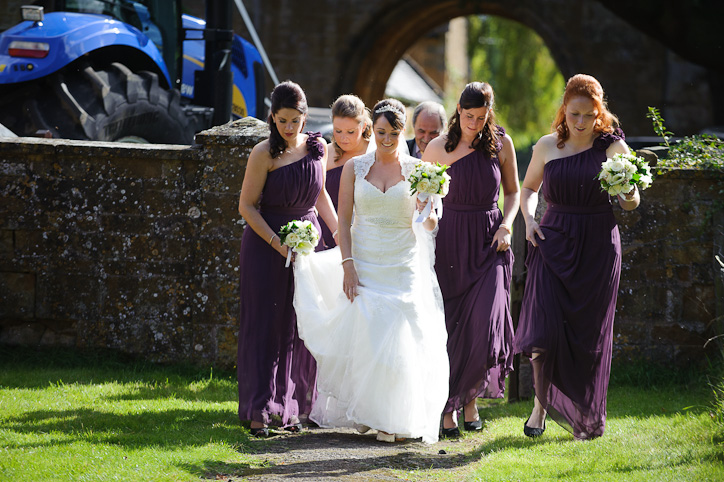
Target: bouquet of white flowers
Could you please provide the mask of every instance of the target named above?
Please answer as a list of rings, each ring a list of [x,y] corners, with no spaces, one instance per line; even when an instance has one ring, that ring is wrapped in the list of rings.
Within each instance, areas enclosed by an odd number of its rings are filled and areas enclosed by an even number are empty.
[[[307,220],[303,221],[297,220],[293,220],[280,228],[279,235],[281,244],[286,244],[289,248],[285,267],[288,267],[291,261],[292,251],[301,255],[307,255],[313,252],[319,241],[319,233],[313,224]]]
[[[615,195],[629,193],[636,185],[641,190],[648,188],[652,182],[652,177],[649,165],[643,158],[639,157],[632,153],[623,154],[617,153],[613,157],[606,160],[602,165],[602,169],[598,177],[602,189],[611,195]]]
[[[441,199],[446,196],[449,190],[450,180],[450,176],[445,172],[448,166],[437,163],[418,162],[407,180],[410,182],[412,194],[417,192],[417,196],[420,201],[431,200],[416,220],[416,222],[421,222],[429,216],[433,205],[438,215],[438,219],[442,217],[442,204]]]

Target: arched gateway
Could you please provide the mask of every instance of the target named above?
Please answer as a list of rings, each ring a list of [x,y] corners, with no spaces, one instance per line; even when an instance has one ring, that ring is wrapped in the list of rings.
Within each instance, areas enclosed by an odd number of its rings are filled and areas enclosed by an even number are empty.
[[[299,1],[277,0],[246,0],[246,4],[279,77],[292,79],[304,86],[312,105],[329,105],[338,94],[354,92],[370,105],[383,97],[386,83],[394,67],[405,51],[428,31],[457,17],[478,14],[496,15],[517,21],[536,31],[546,43],[565,78],[579,72],[592,74],[601,81],[609,97],[612,110],[618,114],[628,135],[653,135],[650,123],[645,117],[648,105],[660,107],[670,129],[679,134],[688,134],[715,123],[720,115],[718,93],[709,85],[717,85],[722,76],[721,64],[702,66],[689,62],[661,43],[666,42],[686,57],[690,57],[666,31],[657,40],[642,31],[655,34],[662,19],[641,12],[634,18],[615,5],[596,0],[389,0],[309,0]],[[665,12],[670,2],[662,2],[654,12]],[[688,10],[678,15],[694,15]],[[617,15],[613,10],[622,14],[627,20]]]

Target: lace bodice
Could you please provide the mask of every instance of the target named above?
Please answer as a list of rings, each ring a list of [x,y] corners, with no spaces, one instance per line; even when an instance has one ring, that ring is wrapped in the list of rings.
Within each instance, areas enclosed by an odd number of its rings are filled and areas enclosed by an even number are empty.
[[[415,209],[415,197],[411,195],[408,179],[414,168],[417,159],[407,156],[400,156],[400,168],[404,179],[389,188],[384,193],[366,179],[372,165],[375,161],[374,152],[354,158],[355,186],[354,192],[355,202],[355,224],[363,225],[393,226],[410,229],[412,216]]]

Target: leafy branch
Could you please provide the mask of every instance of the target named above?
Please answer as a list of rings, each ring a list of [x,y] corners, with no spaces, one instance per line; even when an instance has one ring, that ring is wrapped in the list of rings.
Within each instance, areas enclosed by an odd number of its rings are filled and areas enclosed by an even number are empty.
[[[649,106],[647,112],[646,117],[652,120],[654,130],[658,136],[662,137],[666,146],[666,147],[670,147],[669,138],[674,135],[674,134],[666,130],[663,119],[658,108],[653,107]]]

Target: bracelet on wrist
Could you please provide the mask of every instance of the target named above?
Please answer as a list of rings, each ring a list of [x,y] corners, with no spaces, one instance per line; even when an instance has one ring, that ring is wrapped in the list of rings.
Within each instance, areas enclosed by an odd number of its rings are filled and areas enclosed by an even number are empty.
[[[270,238],[268,242],[269,245],[271,246],[272,243],[274,238],[277,237],[277,234],[273,234]]]
[[[337,236],[338,232],[338,230],[335,230],[332,234],[332,236],[333,238]]]
[[[511,228],[507,224],[501,223],[499,226],[499,228],[501,228],[505,230],[510,234],[512,234],[512,232]]]
[[[343,264],[348,261],[351,261],[355,258],[349,257],[344,259],[343,259],[340,264]]]

